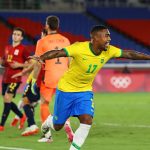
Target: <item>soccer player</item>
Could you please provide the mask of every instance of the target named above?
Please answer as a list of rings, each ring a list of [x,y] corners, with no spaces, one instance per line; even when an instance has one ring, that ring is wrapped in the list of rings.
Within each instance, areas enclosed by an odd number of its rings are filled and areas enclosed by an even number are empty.
[[[79,127],[76,131],[74,135],[73,141],[71,145],[69,150],[79,150],[82,146],[86,139],[89,133],[92,123],[94,112],[94,105],[92,88],[92,84],[95,77],[98,72],[109,59],[116,57],[120,57],[130,59],[146,60],[150,60],[150,56],[132,50],[126,51],[119,49],[114,46],[110,45],[111,38],[110,37],[110,33],[107,27],[102,25],[98,25],[93,27],[90,34],[91,36],[91,41],[77,42],[71,45],[60,50],[49,51],[39,57],[34,55],[32,58],[37,60],[40,62],[47,61],[47,60],[59,57],[66,57],[70,56],[73,58],[69,67],[68,72],[67,70],[61,79],[60,79],[58,84],[58,88],[56,92],[56,96],[53,116],[49,116],[46,120],[42,125],[42,131],[45,135],[49,130],[53,129],[57,131],[61,129],[67,119],[71,116],[75,116],[79,119],[80,123]]]
[[[30,74],[27,79],[27,83],[25,84],[29,85],[30,82],[32,77],[32,72],[34,64],[34,62],[32,59],[31,61],[27,61],[24,63],[28,63],[27,64],[24,69],[20,72],[12,76],[12,78],[14,78],[18,77],[23,76],[28,73],[30,73]],[[31,97],[32,100],[30,101],[33,101],[34,98],[34,102],[33,102],[34,103],[30,102],[30,109],[34,109],[34,107],[31,107],[35,105],[36,106],[39,101],[37,100],[38,99],[36,98],[40,96],[36,96],[40,94],[37,90],[37,94],[36,92],[35,97],[31,92],[31,96],[29,96],[28,96],[30,100],[30,97]],[[11,124],[11,126],[16,126],[19,121],[19,117],[16,115],[12,121]],[[18,109],[21,111],[23,109],[24,105],[23,98],[18,102]],[[45,37],[47,34],[47,33],[46,29],[43,29],[41,33],[41,38]],[[23,96],[24,98],[26,94],[25,93],[27,93],[27,95],[30,95],[28,91],[29,89],[29,92],[31,87],[29,86],[27,91],[26,90],[23,90],[27,92],[24,93],[25,95]],[[43,75],[38,75],[40,76],[40,80],[38,81],[38,85],[40,85],[39,82],[40,84],[41,76]],[[28,126],[31,126],[29,125],[32,124],[27,121],[28,122]],[[31,119],[33,118],[27,120],[31,120],[33,121],[31,122],[34,122],[36,122]],[[40,72],[44,74],[44,72],[42,71]],[[31,114],[29,117],[32,116]],[[26,86],[25,89],[27,88]],[[27,133],[27,130],[26,131]]]
[[[52,98],[56,91],[57,84],[60,78],[68,68],[69,63],[69,59],[64,57],[60,58],[58,58],[51,60],[47,60],[45,63],[45,69],[44,82],[41,84],[40,89],[41,98],[40,109],[40,114],[42,122],[44,122],[49,115],[50,115],[49,104],[51,102]],[[48,35],[45,37],[39,40],[38,40],[36,48],[35,55],[39,56],[48,51],[53,50],[53,49],[58,50],[69,45],[70,45],[70,43],[68,39],[62,35],[58,33],[59,25],[59,18],[56,16],[48,16],[46,19],[46,24],[45,28],[47,31]],[[70,126],[70,122],[68,120],[65,125],[65,130],[68,136],[68,140],[71,141],[73,137],[73,133]],[[38,142],[40,142],[45,141],[45,137]],[[32,79],[32,83],[33,82],[37,80]]]
[[[32,73],[32,71],[34,64],[34,60],[30,60],[28,63],[28,67],[25,68],[20,72],[12,76],[12,78],[13,78],[25,75],[26,73],[31,72],[28,77],[26,83],[24,90],[24,91],[21,102],[20,102],[22,107],[24,111],[27,118],[27,122],[28,126],[21,134],[23,136],[28,136],[33,135],[39,132],[39,129],[37,125],[36,124],[34,117],[34,109],[36,105],[37,107],[38,102],[40,99],[40,87],[41,81],[43,77],[43,69],[41,69],[41,73],[40,71],[37,81],[35,85],[37,87],[34,87],[36,91],[36,95],[31,92]],[[18,120],[15,115],[15,117],[13,122],[14,127],[16,125]],[[40,65],[39,67],[41,67]]]
[[[12,100],[15,97],[16,93],[17,90],[21,82],[21,77],[19,77],[12,79],[11,77],[15,74],[21,71],[25,64],[24,63],[30,54],[29,53],[29,52],[24,45],[21,44],[22,41],[24,36],[24,31],[22,28],[16,27],[18,28],[14,28],[12,35],[12,45],[6,46],[4,56],[2,62],[2,64],[5,68],[2,81],[2,94],[4,102],[4,107],[0,124],[0,131],[2,131],[4,130],[4,126],[11,109],[15,114],[19,115],[20,121],[19,129],[22,129],[26,118],[25,117],[18,109],[16,105]]]
[[[34,107],[36,107],[32,104],[37,104],[38,100],[40,100],[40,89],[41,81],[43,77],[43,71],[44,71],[42,68],[40,74],[39,72],[38,81],[37,79],[35,86],[37,87],[33,87],[36,89],[36,95],[31,92],[32,72],[31,73],[29,76],[29,80],[28,78],[27,82],[23,95],[23,108],[25,113],[27,117],[27,119],[28,127],[24,130],[26,131],[23,131],[21,135],[24,136],[29,136],[35,134],[39,132],[39,129],[37,125],[36,124],[34,117]]]
[[[41,87],[41,98],[40,113],[42,122],[44,122],[46,118],[50,115],[49,106],[50,101],[52,100],[52,96],[53,96],[56,90],[56,87],[59,79],[62,75],[68,68],[68,58],[57,58],[55,59],[46,61],[45,64],[45,70],[44,83]],[[57,32],[57,31],[59,27],[59,21],[58,17],[54,16],[48,16],[46,19],[46,27],[45,27],[48,33],[49,34],[45,37],[39,40],[38,40],[36,48],[35,55],[39,56],[49,50],[57,49],[61,49],[63,47],[70,45],[70,43],[68,39]]]
[[[12,76],[12,78],[14,78],[18,77],[23,76],[28,73],[30,72],[29,76],[28,76],[24,90],[24,92],[22,98],[18,104],[18,109],[20,109],[20,111],[23,107],[26,117],[27,117],[27,121],[28,127],[23,131],[21,135],[24,136],[28,136],[33,135],[39,132],[39,129],[37,125],[36,124],[34,117],[34,108],[38,103],[40,99],[40,86],[43,78],[44,72],[43,66],[41,69],[41,72],[40,72],[34,88],[35,88],[36,92],[36,94],[34,94],[31,92],[32,72],[34,65],[34,61],[33,59],[26,62],[27,63],[28,63],[22,71]],[[18,122],[19,121],[17,116],[16,115],[11,124],[14,126],[16,126]],[[41,33],[41,38],[45,37],[47,34],[46,30],[44,28]],[[40,65],[39,67],[41,67]]]

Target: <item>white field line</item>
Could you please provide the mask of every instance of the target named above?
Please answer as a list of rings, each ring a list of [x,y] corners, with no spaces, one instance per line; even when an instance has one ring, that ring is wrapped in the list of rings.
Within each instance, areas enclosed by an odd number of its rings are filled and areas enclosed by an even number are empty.
[[[117,123],[102,123],[100,124],[106,126],[119,127],[125,127],[138,128],[150,128],[150,125],[138,125],[134,124],[130,125],[125,125]]]
[[[26,149],[22,148],[10,147],[0,146],[0,149],[6,150],[4,149],[9,150],[33,150],[31,149]]]

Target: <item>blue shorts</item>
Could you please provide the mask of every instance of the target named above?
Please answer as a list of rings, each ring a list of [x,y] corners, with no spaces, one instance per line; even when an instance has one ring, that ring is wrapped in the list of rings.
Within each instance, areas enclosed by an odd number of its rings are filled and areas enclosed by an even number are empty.
[[[90,91],[80,92],[64,92],[57,89],[56,92],[55,103],[54,107],[53,122],[55,124],[64,124],[69,117],[72,116],[77,116],[85,114],[88,114],[92,116],[93,118],[94,112],[93,94],[94,93]]]

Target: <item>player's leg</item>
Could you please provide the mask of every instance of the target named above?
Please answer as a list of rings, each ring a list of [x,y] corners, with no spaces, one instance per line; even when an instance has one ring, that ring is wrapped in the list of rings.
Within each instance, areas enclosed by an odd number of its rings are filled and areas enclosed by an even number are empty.
[[[42,124],[50,114],[49,106],[49,102],[47,101],[45,101],[44,97],[41,93],[40,104],[40,117]]]
[[[74,133],[72,129],[70,124],[70,120],[69,119],[65,122],[64,127],[64,129],[65,131],[69,142],[72,142],[73,141]]]
[[[27,136],[32,135],[38,133],[39,130],[37,125],[36,125],[34,117],[34,113],[31,106],[29,101],[27,97],[24,97],[23,100],[24,104],[23,108],[27,118],[28,127],[26,128],[24,132],[23,131],[21,135],[23,136]]]
[[[92,92],[80,92],[82,93],[82,97],[78,100],[74,107],[74,108],[73,112],[74,111],[73,115],[77,115],[80,122],[79,128],[76,131],[74,135],[73,141],[71,145],[69,150],[79,150],[81,148],[85,141],[89,133],[92,123],[94,112],[93,96]]]
[[[16,126],[19,121],[19,117],[16,115],[12,121],[11,124],[11,126]],[[24,105],[23,100],[23,99],[22,97],[20,101],[19,101],[17,106],[20,111],[22,110]],[[23,98],[24,97],[25,97],[30,85],[28,84],[30,83],[27,83],[24,88]]]
[[[20,122],[18,128],[21,129],[24,127],[24,124],[26,120],[26,116],[18,109],[17,105],[13,102],[11,102],[11,109],[18,117],[19,115]]]
[[[5,94],[3,93],[4,95],[4,108],[1,121],[1,127],[4,127],[5,123],[10,112],[11,109],[14,113],[15,113],[21,118],[20,120],[22,121],[24,119],[23,114],[19,111],[17,107],[12,101],[12,100],[16,93],[16,91],[18,88],[20,84],[21,83],[12,83],[8,84],[4,84],[2,85],[6,86],[2,92],[4,92],[5,89]]]
[[[20,119],[19,127],[17,128],[21,129],[25,126],[24,125],[26,119],[26,116],[24,115],[23,114],[18,108],[16,104],[13,102],[12,103],[12,98],[15,98],[17,89],[19,88],[20,84],[21,83],[13,83],[9,84],[6,94],[6,97],[8,97],[10,102],[11,102],[11,109]],[[12,93],[13,95],[13,97],[11,97]],[[7,96],[8,94],[9,96]]]
[[[23,108],[25,113],[27,117],[28,128],[29,126],[30,128],[30,126],[35,124],[34,113],[32,110],[32,107],[30,106],[30,102],[28,98],[26,97],[24,97],[23,100],[24,104]]]
[[[40,139],[39,138],[38,142],[46,142],[51,143],[53,141],[52,136],[51,129],[55,130],[53,126],[53,116],[49,115],[46,120],[42,123],[41,129],[42,135]]]
[[[49,103],[51,102],[52,98],[56,91],[56,89],[54,88],[48,88],[44,86],[46,85],[42,84],[41,87],[41,98],[40,109],[41,119],[43,123],[47,118],[49,116],[51,116],[51,114],[49,110]],[[72,142],[73,138],[73,133],[72,129],[70,125],[70,122],[71,121],[67,120],[64,127],[67,137],[69,142]]]
[[[74,134],[73,141],[71,145],[69,150],[79,150],[81,148],[85,141],[89,133],[91,126],[92,121],[92,117],[89,115],[86,114],[84,115],[79,116],[80,124],[78,128]]]
[[[19,121],[19,118],[16,114],[11,123],[11,126],[16,126],[17,125]],[[23,102],[22,98],[21,98],[18,103],[17,106],[20,111],[23,109]]]
[[[8,116],[11,109],[11,105],[9,103],[5,103],[5,101],[4,100],[6,91],[9,84],[7,83],[3,83],[2,81],[2,94],[4,105],[3,111],[0,124],[0,131],[3,131],[4,130],[4,126]]]
[[[70,94],[66,92],[67,94],[67,96],[64,96],[64,92],[57,90],[55,99],[54,112],[54,116],[48,116],[48,117],[42,125],[41,127],[41,131],[42,131],[44,135],[50,131],[52,129],[58,131],[63,128],[64,125],[66,121],[70,116],[70,111],[72,110],[67,108],[70,108],[71,103],[72,102],[68,101],[72,99],[68,97]]]
[[[32,107],[31,103],[36,102],[40,99],[39,89],[37,86],[36,93],[38,94],[34,95],[31,91],[31,85],[30,83],[28,87],[25,91],[23,95],[23,101],[24,105],[23,108],[25,113],[27,117],[27,120],[28,126],[22,134],[22,136],[27,136],[32,135],[38,133],[39,130],[37,125],[36,124],[34,117],[33,105]]]
[[[40,101],[41,99],[40,108],[40,115],[42,123],[46,120],[49,115],[51,115],[51,113],[49,107],[49,103],[51,102],[52,98],[55,93],[56,89],[54,88],[50,88],[46,87],[44,83],[41,83],[40,90],[41,97]]]

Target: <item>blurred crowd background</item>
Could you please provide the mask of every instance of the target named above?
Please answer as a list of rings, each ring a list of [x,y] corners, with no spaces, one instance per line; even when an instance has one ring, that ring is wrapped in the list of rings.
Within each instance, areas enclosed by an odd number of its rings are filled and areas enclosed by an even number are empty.
[[[0,8],[3,9],[30,9],[45,10],[43,11],[48,10],[49,12],[50,8],[52,10],[57,10],[58,8],[62,8],[62,10],[66,11],[66,8],[69,12],[73,7],[76,8],[77,10],[81,9],[80,10],[86,9],[86,7],[91,7],[91,6],[95,7],[99,6],[100,7],[150,7],[150,1],[148,0],[0,0]]]

